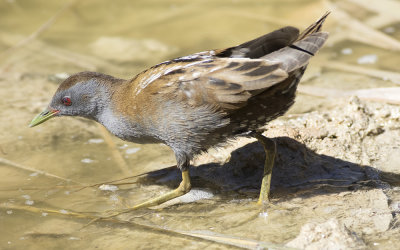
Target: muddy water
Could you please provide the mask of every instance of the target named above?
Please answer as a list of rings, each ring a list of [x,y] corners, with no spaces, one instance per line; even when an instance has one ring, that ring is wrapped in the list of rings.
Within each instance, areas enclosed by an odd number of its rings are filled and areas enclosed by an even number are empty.
[[[340,154],[347,149],[330,154],[327,148],[312,148],[312,140],[301,141],[308,149],[301,154],[297,154],[302,147],[294,141],[277,141],[282,149],[276,167],[288,165],[294,159],[298,159],[296,176],[278,174],[273,187],[273,199],[270,206],[261,211],[255,206],[259,185],[263,153],[259,147],[250,147],[258,164],[246,163],[246,159],[234,156],[247,154],[245,143],[233,149],[211,153],[212,157],[199,160],[196,164],[201,166],[193,170],[193,192],[173,205],[121,215],[115,220],[89,222],[107,210],[125,208],[178,186],[180,175],[173,167],[175,160],[171,150],[163,145],[140,145],[124,142],[111,136],[95,123],[84,119],[60,118],[31,129],[26,126],[30,120],[46,106],[62,78],[77,71],[94,70],[127,78],[163,60],[207,49],[229,47],[285,25],[294,25],[303,29],[327,10],[335,8],[325,27],[331,34],[332,41],[313,59],[305,76],[304,86],[347,91],[361,89],[399,86],[399,78],[382,75],[372,77],[367,71],[374,70],[398,73],[400,48],[392,48],[400,35],[399,20],[392,19],[375,26],[367,21],[373,16],[393,16],[389,8],[382,7],[374,11],[368,6],[362,6],[356,1],[347,4],[324,1],[133,1],[70,1],[14,1],[0,2],[0,176],[0,249],[57,249],[64,248],[87,249],[144,249],[155,248],[220,249],[242,247],[250,248],[263,247],[281,248],[298,235],[302,226],[308,223],[323,223],[332,218],[338,219],[359,236],[365,245],[371,248],[391,248],[399,236],[398,208],[399,190],[390,186],[383,191],[382,185],[367,185],[368,177],[361,165],[396,173],[399,158],[387,156],[388,161],[379,160],[379,147],[374,157],[358,157],[360,152]],[[325,112],[342,105],[354,105],[346,99],[313,97],[299,93],[297,102],[283,121],[312,111]],[[383,122],[398,123],[396,116],[397,106],[380,105],[380,110],[388,110]],[[339,13],[345,13],[355,20],[369,24],[370,32],[355,27],[341,17]],[[330,67],[330,61],[364,68],[362,73]],[[337,161],[341,163],[337,177],[319,175],[319,169],[338,166]],[[379,46],[369,41],[381,39],[374,31],[390,39]],[[310,166],[311,158],[322,165],[308,172],[300,171]],[[353,220],[349,218],[370,217],[371,221]],[[100,184],[115,180],[120,180],[108,186]],[[289,136],[285,131],[272,137]],[[148,172],[148,177],[131,177]],[[231,161],[230,150],[237,152],[231,156],[238,164]],[[231,162],[217,166],[211,162]],[[360,10],[356,17],[351,16],[355,9]],[[289,148],[300,149],[285,153]],[[366,37],[362,42],[355,37]],[[393,148],[400,146],[391,141]],[[322,152],[331,158],[321,157]]]

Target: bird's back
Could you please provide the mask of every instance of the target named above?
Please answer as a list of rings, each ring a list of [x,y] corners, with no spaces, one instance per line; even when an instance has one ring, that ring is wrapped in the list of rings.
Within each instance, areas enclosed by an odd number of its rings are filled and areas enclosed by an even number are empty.
[[[326,18],[327,14],[300,34],[297,28],[288,26],[237,46],[222,50],[215,50],[202,52],[161,63],[140,74],[131,81],[133,94],[137,109],[132,112],[131,116],[139,114],[146,117],[147,125],[152,125],[152,133],[148,136],[154,136],[173,148],[176,154],[187,155],[187,159],[200,152],[224,142],[228,139],[246,132],[256,130],[271,120],[285,113],[294,102],[297,85],[305,70],[311,57],[323,46],[328,34],[320,31],[322,24]],[[151,115],[142,110],[152,110]]]

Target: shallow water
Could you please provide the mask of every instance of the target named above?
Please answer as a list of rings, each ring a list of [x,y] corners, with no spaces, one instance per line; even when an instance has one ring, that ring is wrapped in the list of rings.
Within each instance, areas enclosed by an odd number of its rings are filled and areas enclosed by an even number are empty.
[[[254,203],[257,197],[260,167],[231,169],[222,166],[213,172],[207,168],[194,171],[193,184],[195,191],[182,203],[153,210],[145,210],[120,216],[126,223],[116,220],[95,222],[87,225],[95,215],[109,209],[119,209],[130,206],[177,186],[180,178],[178,172],[168,169],[149,178],[128,177],[174,166],[175,160],[171,150],[163,145],[139,145],[122,141],[109,135],[98,125],[88,120],[72,118],[60,118],[31,129],[27,127],[30,120],[46,106],[64,75],[86,70],[95,70],[125,78],[129,78],[152,65],[171,58],[209,49],[228,47],[251,39],[285,25],[293,25],[303,29],[327,10],[335,8],[324,27],[332,35],[325,48],[312,60],[302,85],[343,91],[398,86],[400,77],[382,74],[372,77],[367,70],[378,70],[399,74],[400,39],[400,18],[381,22],[377,27],[367,21],[374,16],[393,16],[390,8],[373,10],[368,6],[360,6],[357,1],[344,1],[336,6],[335,2],[311,0],[295,1],[246,1],[242,0],[222,1],[126,1],[73,1],[65,6],[65,1],[25,1],[10,0],[0,2],[0,154],[0,236],[0,249],[55,249],[66,248],[89,249],[143,249],[154,248],[217,249],[265,246],[279,248],[298,235],[301,226],[311,221],[324,222],[333,216],[346,219],[350,212],[371,205],[368,196],[357,205],[332,201],[344,196],[356,198],[356,194],[348,192],[346,180],[328,190],[315,186],[308,188],[309,183],[299,183],[296,188],[275,187],[276,194],[271,206],[261,213]],[[327,110],[338,105],[338,98],[323,98],[300,94],[289,114],[300,114],[313,111]],[[380,239],[379,232],[368,236],[364,239],[370,248],[388,248],[400,234],[391,233]],[[387,40],[351,24],[338,15],[343,12],[384,36]],[[92,185],[119,179],[118,190],[108,191]],[[363,73],[331,66],[332,62],[352,65],[366,69]],[[213,179],[217,174],[224,179],[224,174],[234,170],[236,179],[227,173],[225,182]],[[78,218],[68,213],[73,211],[87,214],[87,218]],[[371,41],[383,39],[380,47]],[[354,8],[363,10],[353,17]],[[399,229],[394,222],[393,230]],[[389,4],[400,4],[399,0]],[[356,176],[357,181],[365,180]]]

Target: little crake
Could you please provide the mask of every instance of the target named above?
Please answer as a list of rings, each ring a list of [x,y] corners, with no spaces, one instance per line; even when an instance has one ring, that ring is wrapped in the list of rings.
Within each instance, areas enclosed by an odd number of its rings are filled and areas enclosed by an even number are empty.
[[[79,116],[94,120],[102,124],[112,133],[123,140],[139,143],[164,143],[173,149],[176,157],[177,166],[182,172],[182,181],[178,188],[163,195],[140,204],[130,209],[154,206],[187,193],[190,189],[189,165],[192,158],[212,147],[223,145],[229,140],[239,136],[254,136],[263,144],[266,154],[266,159],[259,203],[268,201],[271,175],[276,148],[273,141],[263,136],[258,129],[273,119],[285,113],[294,102],[296,88],[312,56],[322,47],[329,34],[320,30],[328,14],[326,14],[300,34],[296,27],[285,27],[240,45],[225,49],[206,51],[164,62],[152,67],[129,80],[120,79],[96,72],[81,72],[71,76],[60,85],[46,110],[33,119],[30,126],[35,126],[53,117],[62,116]]]

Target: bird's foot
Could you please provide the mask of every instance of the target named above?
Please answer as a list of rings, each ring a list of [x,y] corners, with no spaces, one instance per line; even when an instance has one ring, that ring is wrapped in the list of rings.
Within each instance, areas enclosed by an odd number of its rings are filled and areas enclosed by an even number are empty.
[[[159,205],[164,203],[168,201],[181,196],[187,193],[191,190],[191,186],[189,172],[188,170],[182,172],[182,181],[179,186],[179,187],[162,195],[139,204],[132,207],[120,211],[108,210],[104,213],[107,215],[101,218],[110,218],[126,213],[140,209],[145,208],[147,208]]]

